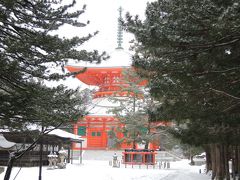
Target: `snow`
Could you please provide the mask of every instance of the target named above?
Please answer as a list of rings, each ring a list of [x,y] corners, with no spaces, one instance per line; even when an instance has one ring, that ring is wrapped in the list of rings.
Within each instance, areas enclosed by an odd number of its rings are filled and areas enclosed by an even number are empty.
[[[47,134],[54,135],[60,137],[66,138],[70,138],[70,139],[79,141],[84,140],[81,137],[81,136],[76,135],[60,129],[53,129],[55,127],[48,127],[48,129],[52,129],[54,130],[52,130]],[[10,142],[5,139],[4,136],[3,137],[0,133],[0,148],[2,145],[2,147],[7,146],[8,143],[8,146],[14,146],[15,144],[14,142]],[[41,131],[41,127],[35,124],[29,124],[28,126],[28,130],[38,130],[39,132]],[[9,130],[0,129],[0,132],[9,132]],[[6,148],[8,147],[4,147]]]
[[[53,130],[47,134],[55,135],[60,137],[69,138],[75,140],[83,140],[81,137],[81,136],[76,135],[60,129],[55,129]]]
[[[106,115],[113,115],[112,113],[108,113],[109,107],[111,107],[114,105],[106,98],[96,98],[95,100],[94,98],[91,104],[88,108],[87,110],[89,113],[89,115],[99,115],[97,116]]]
[[[1,133],[0,136],[0,148],[1,148],[7,149],[12,147],[17,143],[11,142],[9,141],[5,139],[5,138]]]
[[[82,62],[77,65],[77,66],[84,67],[130,67],[132,63],[131,54],[123,49],[115,49],[107,55],[111,56],[110,57],[109,59],[105,60],[100,63],[97,64],[97,63]],[[73,64],[69,63],[68,65],[72,66],[70,65],[76,66],[76,64]]]
[[[109,111],[113,108],[115,108],[121,105],[120,104],[119,102],[112,102],[114,101],[107,97],[103,97],[105,98],[97,98],[93,99],[91,105],[90,104],[87,110],[90,113],[87,115],[91,115],[106,116],[112,116],[115,115],[111,112]],[[119,99],[122,97],[118,97]]]
[[[100,180],[209,180],[210,176],[204,173],[199,174],[199,169],[203,170],[204,166],[190,166],[188,160],[183,160],[175,162],[171,162],[171,166],[170,169],[159,169],[157,165],[153,170],[152,166],[147,167],[142,165],[140,169],[138,165],[133,167],[129,164],[126,168],[122,163],[120,168],[113,168],[110,166],[108,161],[84,160],[81,166],[77,161],[72,164],[67,164],[66,169],[60,169],[48,170],[46,166],[43,167],[42,172],[42,180],[58,180],[77,179]],[[38,179],[38,175],[39,171],[37,167],[25,168],[21,169],[17,167],[14,167],[12,173],[10,180],[13,180],[15,176],[20,169],[19,175],[18,173],[16,180],[29,180]],[[3,179],[4,173],[0,174],[0,179]]]
[[[94,67],[125,66],[129,66],[132,64],[130,51],[132,53],[129,49],[131,44],[133,44],[129,42],[135,37],[133,35],[124,31],[123,34],[123,42],[122,46],[124,49],[124,51],[116,50],[117,46],[117,37],[118,19],[119,15],[118,8],[121,6],[123,9],[123,17],[125,18],[126,12],[130,12],[132,16],[139,15],[140,19],[144,19],[145,15],[145,10],[147,2],[151,2],[155,0],[130,0],[114,0],[116,1],[108,0],[103,0],[99,1],[93,0],[84,0],[80,1],[76,1],[77,3],[73,10],[80,10],[85,3],[87,5],[85,13],[80,16],[79,20],[82,22],[86,22],[90,19],[90,24],[83,28],[76,28],[69,25],[65,25],[56,32],[60,37],[70,38],[74,36],[80,36],[78,37],[86,36],[90,33],[97,31],[99,31],[99,33],[81,46],[77,49],[82,49],[91,50],[95,49],[99,51],[99,52],[106,51],[111,58],[99,64],[87,64],[83,62],[77,63],[73,62],[69,62],[68,65],[81,66]],[[66,86],[70,89],[75,89],[80,87],[82,89],[87,88],[91,88],[81,82],[76,78],[69,77],[65,80],[44,82],[47,86],[54,87],[60,84],[64,84]],[[63,0],[67,3],[71,2],[71,0]],[[61,67],[57,72],[61,73]],[[55,67],[51,71],[56,71]]]

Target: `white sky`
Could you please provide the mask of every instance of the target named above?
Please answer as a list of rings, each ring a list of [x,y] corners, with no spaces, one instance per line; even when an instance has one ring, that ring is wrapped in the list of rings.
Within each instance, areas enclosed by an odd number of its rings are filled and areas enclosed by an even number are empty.
[[[117,33],[117,19],[119,15],[118,9],[121,5],[123,9],[123,17],[125,17],[125,12],[129,12],[133,15],[139,15],[141,19],[143,19],[147,2],[154,0],[94,0],[77,0],[77,4],[74,9],[81,9],[84,4],[87,4],[86,12],[80,16],[80,20],[84,21],[85,23],[88,19],[91,23],[86,27],[75,29],[69,26],[64,28],[61,32],[58,32],[63,36],[67,36],[67,37],[75,35],[80,36],[99,30],[99,34],[88,42],[87,48],[91,49],[95,49],[109,52],[113,50],[117,45],[116,41]],[[129,34],[124,33],[124,46],[127,51],[129,46],[128,41],[134,37]]]
[[[118,8],[121,6],[123,9],[123,19],[125,16],[126,12],[130,12],[131,15],[139,15],[140,19],[144,19],[145,15],[145,10],[147,2],[150,2],[154,0],[77,0],[77,3],[74,9],[82,9],[83,5],[86,4],[86,12],[80,16],[80,21],[85,22],[90,21],[90,24],[85,27],[81,28],[74,28],[70,26],[65,26],[57,33],[61,36],[69,37],[76,36],[82,37],[83,36],[96,31],[99,31],[99,34],[95,37],[88,41],[85,45],[80,47],[87,50],[91,50],[95,49],[101,51],[99,52],[105,51],[110,54],[112,53],[117,46],[117,20],[119,16]],[[62,83],[69,87],[74,89],[78,87],[78,86],[85,87],[80,81],[74,78],[68,78],[67,80],[56,83],[51,82],[50,84],[53,85],[57,84]],[[130,46],[129,41],[135,37],[129,33],[124,32],[123,37],[123,46],[125,51],[129,51],[128,50]],[[64,0],[67,1],[72,1],[70,0]]]

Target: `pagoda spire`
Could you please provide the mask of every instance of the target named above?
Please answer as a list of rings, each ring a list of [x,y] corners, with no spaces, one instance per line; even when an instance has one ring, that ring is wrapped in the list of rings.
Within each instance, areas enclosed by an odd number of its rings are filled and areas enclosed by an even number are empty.
[[[123,29],[121,21],[123,20],[122,16],[122,12],[123,10],[121,6],[120,6],[118,10],[119,12],[118,24],[117,39],[117,45],[118,45],[116,49],[123,49],[122,45],[123,41]]]

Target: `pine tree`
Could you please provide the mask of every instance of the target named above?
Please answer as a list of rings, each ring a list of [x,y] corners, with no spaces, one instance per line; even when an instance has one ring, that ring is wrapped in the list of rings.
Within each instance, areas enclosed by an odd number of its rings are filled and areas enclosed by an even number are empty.
[[[139,77],[133,69],[127,69],[123,72],[122,85],[118,93],[125,93],[125,97],[114,97],[110,98],[114,103],[118,103],[120,105],[110,110],[112,111],[120,122],[121,126],[117,130],[124,134],[123,138],[117,140],[118,144],[124,142],[128,144],[132,144],[134,150],[137,144],[145,144],[145,149],[148,149],[149,143],[154,141],[155,139],[159,140],[160,130],[151,123],[150,124],[150,119],[153,118],[153,114],[156,108],[160,104],[157,102],[152,100],[148,95],[147,88],[142,86],[146,81]]]
[[[38,125],[42,127],[41,135],[50,131],[45,130],[50,126],[57,128],[62,125],[68,124],[77,119],[85,113],[84,102],[84,92],[79,94],[79,90],[69,90],[65,87],[61,85],[55,88],[46,87],[42,82],[52,80],[59,80],[78,73],[64,73],[64,67],[69,60],[77,62],[81,61],[98,62],[107,58],[104,52],[100,54],[95,50],[91,52],[84,50],[78,50],[81,45],[97,34],[97,31],[83,37],[63,38],[57,35],[57,31],[64,25],[69,25],[80,30],[90,22],[83,23],[78,20],[79,16],[85,12],[85,6],[81,9],[73,12],[72,9],[75,5],[77,1],[73,0],[70,4],[64,5],[61,0],[1,0],[0,3],[0,127],[12,130],[19,130],[23,131],[28,130],[29,125]],[[21,157],[24,153],[31,149],[29,148],[18,153],[17,157],[11,157],[4,180],[8,180],[10,177],[13,160]],[[58,73],[50,70],[59,68],[63,69],[63,73]],[[30,146],[34,148],[35,142]]]
[[[61,87],[53,88],[43,87],[42,80],[58,80],[74,74],[67,73],[57,73],[49,70],[55,68],[62,67],[63,69],[68,60],[98,62],[105,58],[105,53],[100,54],[96,51],[90,52],[76,49],[92,37],[97,33],[90,34],[85,37],[62,38],[57,35],[57,30],[61,28],[63,25],[68,24],[79,29],[83,28],[89,22],[83,23],[78,21],[78,17],[85,12],[85,6],[80,10],[73,12],[68,11],[77,3],[73,0],[72,3],[67,5],[61,5],[61,1],[51,0],[47,1],[31,0],[32,1],[24,0],[2,0],[0,3],[0,92],[0,128],[21,128],[30,122],[34,122],[42,120],[49,124],[54,123],[58,120],[61,122],[68,121],[82,111],[76,105],[77,98],[72,95],[77,92]],[[82,103],[80,99],[79,105]]]
[[[134,60],[134,64],[137,68],[142,76],[148,78],[152,95],[161,98],[162,102],[162,116],[179,124],[184,124],[183,128],[177,127],[177,135],[185,142],[195,145],[201,145],[209,152],[213,174],[213,178],[221,179],[225,178],[229,179],[228,162],[232,153],[231,146],[236,146],[239,150],[239,107],[240,103],[239,98],[239,57],[240,53],[239,44],[239,11],[240,5],[237,0],[227,1],[222,1],[208,0],[204,1],[178,0],[163,0],[149,3],[146,10],[146,19],[142,21],[127,14],[127,21],[125,24],[126,29],[135,35],[136,41],[133,47],[135,51]],[[239,165],[236,166],[237,172],[239,174]]]

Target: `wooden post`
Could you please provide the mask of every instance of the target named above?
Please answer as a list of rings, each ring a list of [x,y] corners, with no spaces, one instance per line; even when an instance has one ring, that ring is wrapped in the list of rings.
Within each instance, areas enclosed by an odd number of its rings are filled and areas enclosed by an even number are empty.
[[[71,164],[73,164],[73,149],[71,149]]]
[[[68,144],[68,150],[67,148],[68,152],[67,162],[70,163],[70,158],[71,152],[70,148],[71,150],[71,142],[69,146]]]
[[[39,180],[42,180],[42,163],[43,149],[43,144],[42,139],[43,139],[41,136],[40,143],[40,152],[39,156],[40,154],[39,165]],[[43,124],[42,127],[41,131],[43,134],[44,129]]]
[[[82,141],[80,141],[80,164],[82,164]]]

